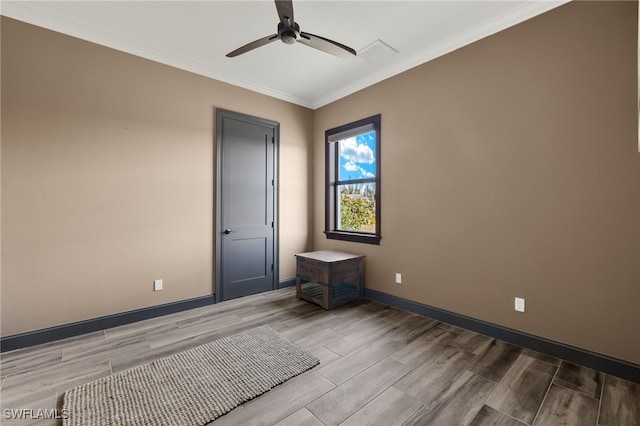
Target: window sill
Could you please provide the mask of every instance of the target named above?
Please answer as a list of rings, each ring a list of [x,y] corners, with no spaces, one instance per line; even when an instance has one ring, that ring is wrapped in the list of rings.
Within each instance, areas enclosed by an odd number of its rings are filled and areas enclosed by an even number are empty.
[[[331,239],[347,241],[379,245],[381,238],[379,235],[359,233],[352,232],[338,231],[324,231],[327,239]]]

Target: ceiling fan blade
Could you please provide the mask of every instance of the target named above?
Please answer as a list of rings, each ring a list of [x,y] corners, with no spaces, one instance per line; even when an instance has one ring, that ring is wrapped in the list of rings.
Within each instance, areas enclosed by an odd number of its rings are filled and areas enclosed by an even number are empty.
[[[256,40],[241,47],[227,54],[226,57],[235,57],[244,53],[248,52],[252,50],[270,43],[278,39],[278,34],[274,34],[269,36]]]
[[[293,5],[292,0],[275,0],[278,15],[281,21],[285,21],[288,19],[291,26],[294,22]]]
[[[355,50],[342,44],[326,38],[308,33],[304,32],[300,32],[300,37],[296,40],[306,45],[322,51],[336,56],[348,58],[356,55]]]

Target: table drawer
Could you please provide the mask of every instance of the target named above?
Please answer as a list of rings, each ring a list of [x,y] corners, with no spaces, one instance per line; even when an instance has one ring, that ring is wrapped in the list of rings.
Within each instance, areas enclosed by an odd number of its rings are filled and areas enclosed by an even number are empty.
[[[350,283],[354,284],[358,282],[360,278],[359,264],[354,262],[342,262],[332,265],[331,272],[331,279],[334,284],[339,284]]]
[[[329,276],[328,278],[329,271],[325,263],[312,260],[308,259],[303,259],[298,262],[297,267],[297,275],[306,279],[310,281],[315,281],[327,284],[329,281]]]

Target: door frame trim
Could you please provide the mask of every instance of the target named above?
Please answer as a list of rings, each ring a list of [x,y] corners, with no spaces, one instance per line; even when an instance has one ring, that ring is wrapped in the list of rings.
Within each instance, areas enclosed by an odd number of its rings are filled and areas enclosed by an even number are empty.
[[[222,173],[223,168],[222,159],[222,118],[227,117],[271,127],[274,131],[273,152],[274,156],[273,163],[274,170],[273,215],[274,220],[273,233],[273,266],[272,289],[277,289],[279,281],[279,166],[279,152],[280,126],[278,122],[228,110],[215,108],[216,146],[215,152],[216,156],[216,181],[215,186],[216,196],[214,234],[215,239],[214,286],[216,303],[223,301],[222,276]]]

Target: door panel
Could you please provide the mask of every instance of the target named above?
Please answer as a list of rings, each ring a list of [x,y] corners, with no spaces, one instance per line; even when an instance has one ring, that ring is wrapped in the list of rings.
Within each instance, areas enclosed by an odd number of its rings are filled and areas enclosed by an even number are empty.
[[[226,122],[227,128],[223,161],[225,190],[228,195],[224,200],[225,216],[228,225],[235,226],[245,226],[254,225],[263,226],[270,222],[270,216],[268,198],[270,194],[272,169],[266,163],[269,158],[269,149],[271,144],[271,138],[267,129],[244,122],[227,120]]]
[[[223,292],[224,301],[230,299],[273,289],[271,282],[272,275],[269,251],[268,248],[269,243],[268,238],[234,238],[229,244],[231,248],[231,256],[226,256],[231,259],[226,265],[224,274],[229,276]],[[248,262],[244,259],[255,259]]]
[[[217,121],[218,131],[218,221],[216,290],[218,300],[226,300],[274,289],[276,276],[274,267],[276,247],[275,232],[275,140],[277,136],[277,123],[226,111],[218,111]]]
[[[269,257],[267,252],[268,238],[252,238],[250,239],[235,239],[232,243],[232,253],[231,257],[240,261],[230,263],[231,269],[229,273],[232,282],[237,282],[249,280],[262,277],[267,275],[270,268],[267,261]],[[264,259],[264,262],[252,262],[248,263],[241,260],[245,257],[252,259]]]

